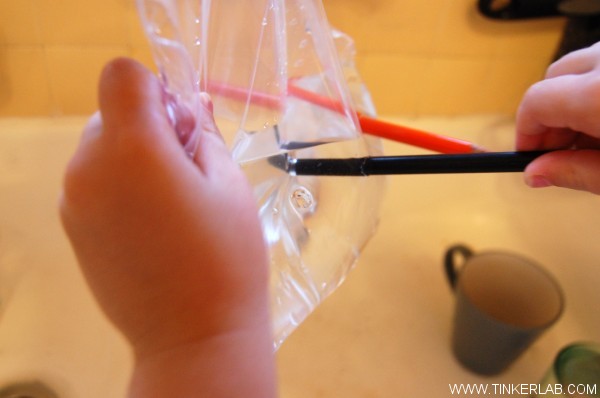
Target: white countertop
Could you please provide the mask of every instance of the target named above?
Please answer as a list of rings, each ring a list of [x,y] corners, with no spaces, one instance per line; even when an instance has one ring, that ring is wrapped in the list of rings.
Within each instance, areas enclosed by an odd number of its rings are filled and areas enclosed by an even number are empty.
[[[378,397],[451,396],[448,384],[475,383],[537,383],[560,347],[577,340],[600,340],[600,245],[600,198],[590,194],[553,188],[534,190],[525,187],[519,174],[397,176],[389,178],[379,229],[344,284],[291,335],[278,352],[281,393],[282,398],[331,397],[355,398]],[[60,390],[64,397],[122,397],[129,370],[129,356],[123,341],[103,319],[84,285],[58,221],[56,207],[63,170],[77,142],[84,118],[52,119],[0,119],[0,296],[15,281],[0,321],[0,385],[20,380],[40,379]],[[442,270],[442,254],[454,242],[465,242],[477,249],[497,248],[516,251],[539,261],[558,278],[566,295],[566,310],[558,324],[539,339],[508,371],[496,377],[480,377],[462,369],[452,357],[449,346],[453,299]],[[512,150],[512,122],[504,117],[482,117],[399,119],[404,124],[466,139],[494,150]],[[386,142],[386,155],[419,152],[404,145]]]

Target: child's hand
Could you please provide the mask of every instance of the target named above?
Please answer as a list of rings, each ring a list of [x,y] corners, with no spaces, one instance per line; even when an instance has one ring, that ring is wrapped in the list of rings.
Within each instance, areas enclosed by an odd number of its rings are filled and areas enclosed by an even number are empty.
[[[557,149],[579,149],[576,151],[560,151],[542,156],[530,164],[525,171],[526,182],[530,185],[539,187],[553,185],[589,191],[600,195],[600,125],[600,43],[589,48],[570,53],[550,66],[545,79],[532,86],[527,92],[521,104],[517,117],[517,133],[516,146],[518,150]]]
[[[168,120],[163,102],[164,97],[157,79],[139,64],[124,58],[112,62],[103,71],[99,88],[100,111],[88,123],[77,151],[67,169],[61,206],[62,220],[88,282],[106,314],[132,343],[136,360],[131,396],[235,396],[242,387],[239,396],[273,396],[275,388],[268,292],[268,258],[251,188],[230,155],[212,119],[211,106],[207,99],[203,119],[189,122],[202,124],[198,150],[193,159],[186,155]]]

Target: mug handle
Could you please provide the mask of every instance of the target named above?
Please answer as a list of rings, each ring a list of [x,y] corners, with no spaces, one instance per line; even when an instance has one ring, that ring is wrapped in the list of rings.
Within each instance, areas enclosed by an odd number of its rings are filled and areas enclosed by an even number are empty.
[[[463,266],[468,259],[473,256],[474,252],[468,246],[461,244],[456,244],[447,249],[444,258],[444,266],[447,278],[451,288],[454,290],[457,280],[458,272],[458,268]],[[455,263],[455,259],[457,254],[462,257],[462,262],[459,264]]]

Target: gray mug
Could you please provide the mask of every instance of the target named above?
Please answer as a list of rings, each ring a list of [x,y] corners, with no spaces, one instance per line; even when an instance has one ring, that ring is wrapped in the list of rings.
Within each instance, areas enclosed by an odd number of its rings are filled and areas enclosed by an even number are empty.
[[[451,247],[445,253],[444,264],[446,275],[456,298],[452,337],[452,349],[459,362],[469,370],[484,375],[494,375],[503,371],[541,334],[559,319],[564,305],[563,294],[558,284],[550,274],[534,262],[518,255],[501,251],[494,251],[475,253],[467,246],[458,244]]]

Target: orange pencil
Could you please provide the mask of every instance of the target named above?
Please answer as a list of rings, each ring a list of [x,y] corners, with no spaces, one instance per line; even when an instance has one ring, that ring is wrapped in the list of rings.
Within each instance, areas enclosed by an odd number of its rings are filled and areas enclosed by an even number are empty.
[[[482,152],[481,148],[467,141],[432,133],[427,132],[413,128],[387,122],[358,113],[357,114],[360,125],[363,132],[368,134],[422,148],[442,153],[465,153]],[[344,112],[344,108],[341,103],[328,97],[288,84],[288,93],[296,97],[331,110],[342,113]]]
[[[358,118],[363,132],[383,138],[442,153],[450,154],[467,153],[482,152],[481,148],[467,141],[431,133],[412,128],[391,123],[363,115],[359,113]]]
[[[481,148],[467,141],[428,132],[392,123],[357,113],[359,124],[364,133],[422,148],[442,153],[464,153],[483,152]],[[222,82],[210,81],[208,85],[209,91],[215,94],[224,96],[241,101],[247,101],[273,109],[279,109],[282,105],[282,97],[256,91],[249,92],[247,88],[236,87]],[[290,81],[288,85],[288,94],[303,100],[338,113],[345,113],[347,109],[338,101],[328,97],[296,86]]]

